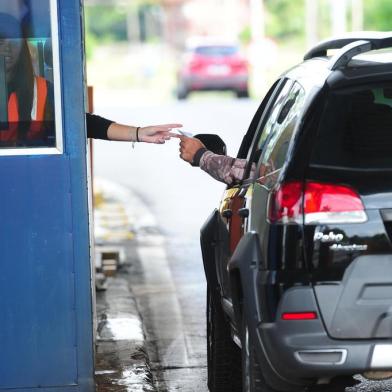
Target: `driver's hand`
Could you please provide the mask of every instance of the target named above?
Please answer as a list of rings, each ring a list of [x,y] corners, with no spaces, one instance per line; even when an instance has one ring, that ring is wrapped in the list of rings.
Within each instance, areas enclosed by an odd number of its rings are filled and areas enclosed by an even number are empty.
[[[192,138],[184,136],[176,136],[181,140],[180,145],[180,158],[187,162],[192,163],[195,155],[197,151],[201,148],[205,148],[204,144],[198,139],[196,138]]]

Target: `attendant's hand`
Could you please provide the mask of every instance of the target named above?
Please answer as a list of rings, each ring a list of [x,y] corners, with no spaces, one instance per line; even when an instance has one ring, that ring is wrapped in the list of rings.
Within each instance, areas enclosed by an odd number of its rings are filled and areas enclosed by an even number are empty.
[[[200,148],[205,148],[204,144],[198,139],[196,138],[192,138],[184,136],[176,136],[181,140],[180,145],[180,157],[185,161],[193,164],[193,160],[196,153]]]
[[[141,127],[138,134],[139,136],[139,141],[147,143],[164,144],[166,140],[168,140],[174,135],[169,132],[174,128],[180,128],[183,126],[180,124],[163,124],[165,125],[160,125]]]

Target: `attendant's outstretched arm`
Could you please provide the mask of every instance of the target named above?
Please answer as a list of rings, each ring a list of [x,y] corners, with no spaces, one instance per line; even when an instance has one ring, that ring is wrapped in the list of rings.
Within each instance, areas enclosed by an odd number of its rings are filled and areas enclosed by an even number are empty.
[[[183,126],[177,123],[171,124],[155,125],[153,126],[139,127],[117,123],[97,115],[90,114],[86,114],[87,130],[87,136],[90,138],[118,141],[139,142],[162,144],[171,137],[170,132],[173,128],[179,128]]]
[[[180,124],[169,124],[157,125],[142,127],[138,127],[120,124],[116,123],[112,123],[108,128],[107,135],[109,140],[125,141],[140,142],[162,144],[167,140],[171,139],[170,131],[174,128],[179,128],[183,126]]]

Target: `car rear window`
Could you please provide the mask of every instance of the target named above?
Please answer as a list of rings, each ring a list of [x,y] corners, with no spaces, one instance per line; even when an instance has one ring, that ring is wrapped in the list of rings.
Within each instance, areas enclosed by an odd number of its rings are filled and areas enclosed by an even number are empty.
[[[238,47],[234,46],[225,46],[221,45],[223,46],[200,46],[195,48],[195,53],[200,55],[207,56],[228,56],[236,54],[238,51]]]
[[[392,87],[376,87],[359,90],[348,90],[331,93],[321,118],[317,136],[311,159],[311,165],[317,165],[337,167],[352,169],[392,169]]]

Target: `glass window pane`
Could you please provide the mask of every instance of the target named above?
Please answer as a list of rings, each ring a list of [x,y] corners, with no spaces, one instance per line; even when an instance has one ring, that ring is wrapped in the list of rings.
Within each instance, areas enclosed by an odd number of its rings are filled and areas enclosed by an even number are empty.
[[[268,138],[264,140],[262,148],[262,154],[259,166],[259,176],[264,176],[281,168],[284,164],[293,135],[304,103],[305,93],[301,86],[297,83],[295,83],[288,94],[284,98],[274,112],[273,125],[273,130],[268,133]]]
[[[332,92],[329,97],[319,125],[317,136],[310,164],[356,170],[361,169],[392,169],[392,85],[384,84],[355,90],[345,90]]]
[[[232,46],[214,45],[210,45],[208,46],[202,46],[196,47],[195,52],[200,55],[207,56],[230,56],[234,55],[239,52],[239,48],[236,46]]]
[[[257,150],[262,151],[264,147],[266,142],[273,131],[273,130],[276,125],[278,115],[285,100],[290,90],[292,83],[286,82],[282,89],[273,106],[269,115],[267,122],[266,122],[258,141]]]
[[[27,149],[57,146],[56,131],[55,105],[60,105],[55,100],[53,69],[52,30],[51,0],[0,0],[0,154],[5,149]]]

